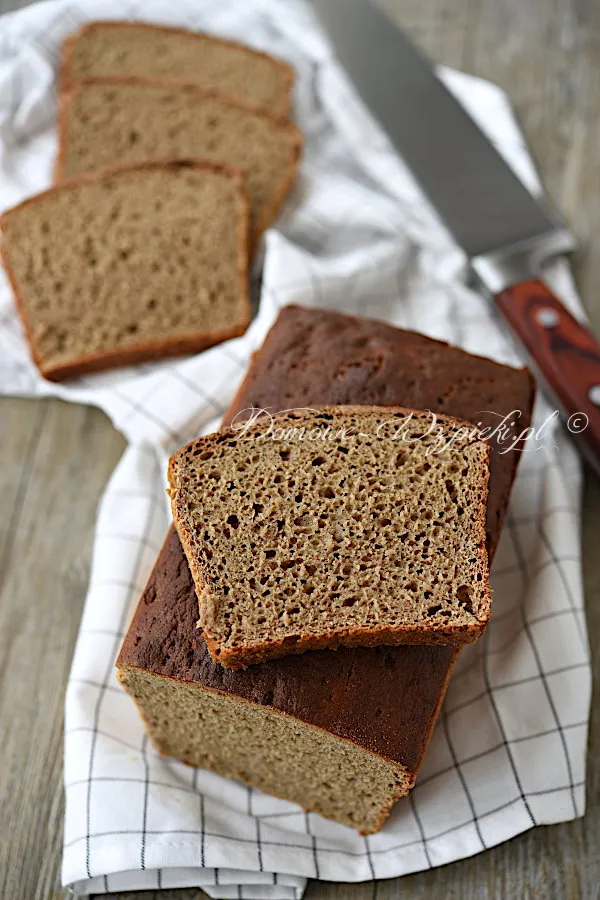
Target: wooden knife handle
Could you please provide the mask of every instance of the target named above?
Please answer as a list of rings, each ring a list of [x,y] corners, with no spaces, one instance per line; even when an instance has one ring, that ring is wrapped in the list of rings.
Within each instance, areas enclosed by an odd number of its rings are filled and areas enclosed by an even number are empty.
[[[504,290],[495,296],[497,306],[528,353],[534,366],[545,382],[551,398],[560,412],[580,452],[600,476],[600,343],[589,330],[572,316],[541,280],[533,279],[519,283]]]

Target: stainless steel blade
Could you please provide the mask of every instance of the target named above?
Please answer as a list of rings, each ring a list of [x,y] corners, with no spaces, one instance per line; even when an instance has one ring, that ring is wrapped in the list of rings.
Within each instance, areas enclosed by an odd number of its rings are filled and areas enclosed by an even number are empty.
[[[327,32],[338,57],[367,105],[386,131],[395,147],[412,171],[455,239],[471,258],[492,254],[507,247],[541,237],[561,236],[560,249],[572,249],[560,224],[530,194],[483,133],[434,73],[428,61],[384,13],[368,0],[312,0],[316,13]]]

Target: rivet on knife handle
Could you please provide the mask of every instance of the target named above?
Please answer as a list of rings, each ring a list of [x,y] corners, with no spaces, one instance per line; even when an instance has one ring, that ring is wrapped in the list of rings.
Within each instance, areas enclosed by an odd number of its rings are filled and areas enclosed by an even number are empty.
[[[600,343],[589,330],[572,316],[541,280],[531,279],[507,288],[495,296],[497,306],[525,348],[550,391],[555,395],[557,406],[567,423],[571,435],[587,460],[600,476]]]

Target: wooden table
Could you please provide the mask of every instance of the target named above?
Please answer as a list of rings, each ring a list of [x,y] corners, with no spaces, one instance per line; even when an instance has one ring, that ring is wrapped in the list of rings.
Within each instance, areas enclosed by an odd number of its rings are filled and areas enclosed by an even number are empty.
[[[63,696],[87,584],[97,500],[125,445],[101,411],[54,401],[0,400],[0,759],[0,897],[6,900],[47,900],[65,897],[59,886],[62,818],[62,726]],[[574,264],[577,282],[596,331],[600,332],[600,8],[597,0],[387,0],[386,5],[435,60],[487,77],[502,85],[512,98],[551,197],[567,217],[582,245]],[[534,829],[493,850],[443,868],[389,881],[360,885],[310,883],[306,900],[389,900],[394,897],[467,900],[489,898],[596,898],[600,896],[600,695],[597,690],[591,729],[586,818],[572,823]],[[584,506],[584,567],[589,626],[597,680],[600,666],[596,649],[600,633],[600,482],[587,476]],[[121,895],[122,900],[190,900],[205,895],[198,889]],[[0,12],[26,5],[22,0],[0,0]]]

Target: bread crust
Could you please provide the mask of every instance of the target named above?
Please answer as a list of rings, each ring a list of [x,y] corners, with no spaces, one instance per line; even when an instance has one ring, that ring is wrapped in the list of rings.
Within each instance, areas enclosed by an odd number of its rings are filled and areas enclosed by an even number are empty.
[[[292,136],[291,152],[289,164],[284,172],[280,183],[273,192],[269,201],[265,205],[250,237],[250,253],[254,251],[261,235],[270,225],[277,215],[284,199],[291,187],[296,177],[303,144],[302,135],[298,128],[286,119],[252,108],[226,94],[194,85],[161,79],[106,77],[77,82],[66,91],[62,92],[59,98],[57,122],[58,132],[58,151],[54,167],[53,180],[55,184],[62,182],[68,137],[68,108],[76,92],[96,85],[134,85],[165,88],[176,87],[182,91],[194,93],[199,97],[214,98],[225,104],[269,120]]]
[[[264,51],[254,49],[236,41],[193,30],[144,22],[112,20],[99,20],[85,23],[65,38],[61,47],[59,77],[59,89],[61,93],[68,90],[76,83],[83,83],[94,79],[79,78],[74,75],[72,69],[73,50],[77,40],[87,32],[100,28],[142,28],[150,31],[178,35],[195,38],[201,41],[205,40],[242,51],[253,57],[265,58],[284,74],[285,89],[280,106],[270,111],[276,116],[287,117],[290,111],[296,74],[292,66]],[[179,79],[173,79],[172,84],[194,85],[197,83]],[[249,108],[259,111],[270,112],[263,107],[249,104]]]
[[[249,666],[291,655],[298,655],[315,650],[336,650],[340,648],[391,646],[422,644],[453,645],[457,648],[477,640],[483,634],[488,620],[475,625],[462,625],[452,628],[440,627],[434,631],[423,625],[401,625],[377,629],[361,627],[334,632],[325,632],[320,635],[299,637],[292,642],[285,638],[262,643],[255,642],[246,644],[242,650],[233,650],[225,648],[203,628],[204,637],[209,651],[214,661],[233,671],[241,671]],[[187,551],[183,539],[182,544]]]
[[[46,365],[39,355],[32,327],[21,294],[16,276],[4,247],[0,241],[0,256],[13,292],[17,309],[22,322],[34,362],[46,380],[59,381],[118,367],[163,359],[174,356],[196,353],[222,342],[243,334],[250,323],[251,313],[248,272],[249,260],[249,237],[248,233],[249,205],[241,172],[231,166],[193,159],[182,159],[169,161],[147,162],[104,168],[69,179],[23,201],[0,216],[0,235],[4,224],[13,214],[28,206],[37,203],[39,198],[80,185],[103,181],[107,177],[127,175],[133,172],[189,167],[224,174],[236,182],[240,212],[238,224],[238,276],[240,293],[245,302],[245,318],[231,328],[212,333],[200,332],[136,344],[80,356],[59,365]]]
[[[199,602],[200,622],[207,647],[214,661],[233,671],[292,654],[302,654],[309,650],[336,649],[340,647],[376,647],[382,645],[417,644],[417,643],[462,645],[476,641],[484,631],[491,614],[491,592],[489,588],[489,566],[486,545],[486,520],[488,489],[490,447],[485,441],[475,438],[485,455],[477,496],[477,507],[472,512],[472,518],[475,523],[477,545],[476,558],[484,578],[483,607],[475,623],[444,626],[433,622],[428,626],[421,623],[407,623],[382,627],[357,627],[325,631],[318,634],[293,635],[267,640],[247,642],[242,646],[233,648],[223,645],[219,637],[212,633],[206,610],[214,604],[211,590],[209,569],[198,560],[192,536],[181,523],[185,513],[183,499],[178,496],[177,471],[179,460],[200,442],[205,447],[229,434],[234,438],[236,433],[233,429],[225,429],[208,436],[191,442],[170,456],[168,471],[173,518],[192,573]],[[363,406],[318,407],[319,411],[331,414],[361,415],[372,413],[383,416],[401,413],[422,421],[430,421],[430,413],[401,407]],[[438,413],[435,418],[444,425],[473,431],[473,423]],[[299,422],[312,416],[315,410],[294,412],[293,418]]]
[[[228,340],[242,335],[248,327],[249,318],[243,326],[215,332],[209,336],[199,332],[185,337],[143,343],[136,347],[111,350],[100,353],[81,356],[69,363],[54,367],[40,366],[41,373],[47,380],[55,382],[117,368],[175,357],[195,354]]]

